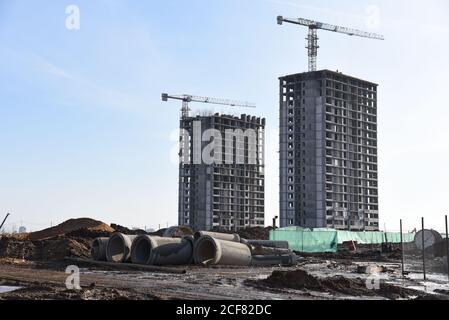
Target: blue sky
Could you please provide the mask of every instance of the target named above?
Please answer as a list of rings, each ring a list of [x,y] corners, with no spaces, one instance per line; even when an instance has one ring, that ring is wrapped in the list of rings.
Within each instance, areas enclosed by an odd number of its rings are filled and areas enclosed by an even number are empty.
[[[448,198],[449,110],[446,99],[449,49],[449,4],[446,0],[420,1],[378,1],[220,0],[108,1],[0,0],[0,217],[8,211],[12,213],[7,229],[22,223],[33,231],[71,218],[88,216],[107,222],[139,227],[177,223],[177,165],[172,157],[180,107],[177,102],[161,103],[160,92],[185,93],[252,101],[259,106],[253,113],[267,118],[267,223],[278,213],[277,174],[278,76],[306,71],[305,29],[289,25],[277,26],[275,16],[302,17],[384,34],[387,40],[383,42],[321,32],[318,68],[336,70],[379,83],[379,162],[381,223],[389,229],[398,229],[398,219],[405,219],[407,228],[418,226],[420,217],[425,216],[430,226],[441,229],[445,213],[449,213]],[[65,7],[71,3],[80,7],[80,30],[67,30]],[[372,24],[372,8],[379,12],[379,24]],[[236,113],[243,110],[231,108],[225,110]]]

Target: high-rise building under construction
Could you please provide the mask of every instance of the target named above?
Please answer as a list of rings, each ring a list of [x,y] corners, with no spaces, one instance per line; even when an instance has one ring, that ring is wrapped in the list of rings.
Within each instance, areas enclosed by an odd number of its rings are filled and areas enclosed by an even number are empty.
[[[239,117],[227,115],[216,114],[182,117],[180,122],[181,134],[180,142],[182,151],[179,172],[179,225],[185,225],[197,230],[225,229],[234,231],[248,227],[264,227],[265,188],[264,157],[264,139],[265,119],[243,114]],[[206,160],[204,156],[213,158]]]
[[[331,228],[351,230],[379,230],[377,130],[377,84],[328,70],[324,70],[284,76],[280,78],[280,205],[281,227],[298,226],[309,228]]]

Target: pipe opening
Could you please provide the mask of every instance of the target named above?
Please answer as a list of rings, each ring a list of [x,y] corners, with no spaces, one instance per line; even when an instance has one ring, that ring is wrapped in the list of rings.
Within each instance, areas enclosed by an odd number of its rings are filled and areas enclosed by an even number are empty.
[[[108,245],[109,257],[111,258],[112,262],[121,262],[125,257],[125,247],[124,240],[119,236],[112,236],[109,241]]]
[[[139,238],[135,240],[132,256],[133,263],[140,264],[147,264],[149,260],[151,254],[151,250],[152,248],[150,240],[146,238]]]
[[[203,264],[209,264],[213,262],[215,260],[217,252],[217,249],[213,240],[209,239],[203,239],[202,241],[198,242],[197,247],[196,258],[198,259],[198,263]]]
[[[91,255],[94,259],[98,259],[100,254],[100,241],[97,239],[96,238],[92,244],[91,251]]]

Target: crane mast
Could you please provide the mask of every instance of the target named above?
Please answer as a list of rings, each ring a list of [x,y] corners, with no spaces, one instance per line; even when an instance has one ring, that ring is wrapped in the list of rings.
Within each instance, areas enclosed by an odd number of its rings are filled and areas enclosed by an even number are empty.
[[[170,95],[166,93],[162,93],[162,101],[168,101],[169,99],[180,100],[182,101],[182,106],[181,110],[182,118],[188,118],[190,110],[189,103],[192,102],[196,102],[212,104],[219,105],[234,106],[252,108],[257,107],[253,103],[234,100],[217,98],[205,97],[193,95],[183,94],[185,95]]]
[[[384,40],[384,36],[374,33],[372,33],[350,28],[338,26],[302,18],[285,18],[281,16],[277,16],[277,23],[281,26],[284,22],[303,26],[308,27],[308,35],[307,39],[308,45],[307,44],[309,62],[308,64],[309,72],[317,70],[317,58],[319,46],[318,45],[318,38],[317,31],[318,29],[328,31],[345,34],[350,36],[354,36],[368,38],[378,40]]]

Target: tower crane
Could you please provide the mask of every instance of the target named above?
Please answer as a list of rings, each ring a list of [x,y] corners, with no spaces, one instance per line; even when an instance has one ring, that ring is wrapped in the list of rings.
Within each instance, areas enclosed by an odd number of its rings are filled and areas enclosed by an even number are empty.
[[[212,104],[221,105],[234,106],[252,108],[256,108],[255,104],[249,102],[245,102],[233,100],[224,99],[207,97],[198,96],[185,94],[183,95],[171,95],[164,93],[162,95],[162,101],[168,101],[169,99],[180,100],[182,101],[182,107],[181,111],[183,119],[189,117],[189,113],[191,109],[189,107],[189,102],[196,102]]]
[[[345,27],[338,26],[329,24],[306,19],[300,18],[285,18],[282,16],[277,16],[277,23],[281,26],[284,22],[303,26],[308,27],[309,31],[306,40],[308,41],[308,45],[307,45],[309,62],[308,64],[309,72],[316,71],[317,67],[317,56],[319,47],[318,42],[317,29],[345,34],[351,36],[355,36],[379,40],[384,40],[384,36],[374,33],[367,32]]]

